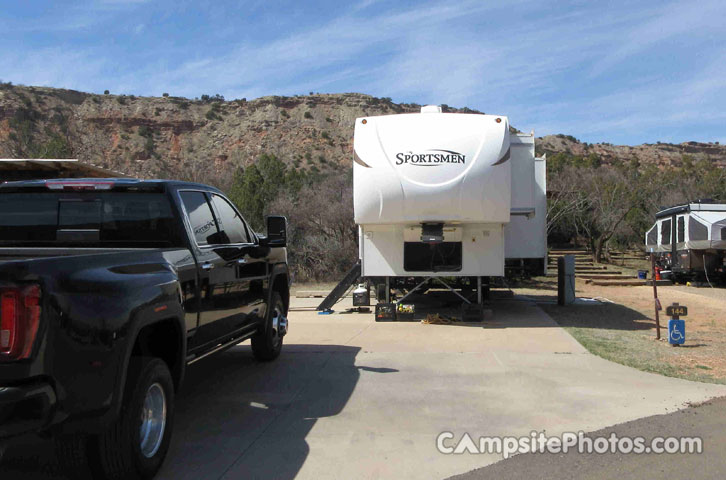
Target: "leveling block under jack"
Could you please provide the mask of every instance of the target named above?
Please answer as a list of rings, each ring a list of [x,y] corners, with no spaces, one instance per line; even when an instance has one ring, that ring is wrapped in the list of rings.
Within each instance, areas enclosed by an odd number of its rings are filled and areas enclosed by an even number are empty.
[[[370,308],[368,307],[354,307],[350,308],[348,308],[342,313],[370,313]],[[335,310],[329,309],[328,310],[318,311],[318,315],[329,315],[335,313]]]

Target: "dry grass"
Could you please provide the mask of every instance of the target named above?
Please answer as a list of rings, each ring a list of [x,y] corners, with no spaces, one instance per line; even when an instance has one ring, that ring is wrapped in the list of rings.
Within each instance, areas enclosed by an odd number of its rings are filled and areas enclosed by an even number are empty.
[[[655,337],[654,306],[652,287],[597,287],[577,280],[577,293],[578,297],[605,298],[613,302],[598,306],[575,305],[562,308],[552,304],[556,299],[556,284],[553,278],[538,278],[514,288],[517,293],[533,296],[539,299],[544,310],[591,352],[609,360],[643,370],[691,380],[715,383],[726,383],[726,290],[707,290],[688,287],[659,287],[658,292],[663,307],[675,302],[688,306],[689,315],[686,319],[686,344],[681,347],[671,347],[665,340],[657,341]],[[667,316],[661,311],[661,336],[665,339],[667,335]]]

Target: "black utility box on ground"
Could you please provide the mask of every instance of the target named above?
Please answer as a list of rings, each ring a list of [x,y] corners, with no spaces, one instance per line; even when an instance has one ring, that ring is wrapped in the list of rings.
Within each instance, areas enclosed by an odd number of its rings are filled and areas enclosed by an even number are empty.
[[[378,303],[375,307],[375,319],[377,322],[386,321],[396,321],[396,303]]]
[[[415,306],[412,304],[398,304],[396,311],[396,319],[399,321],[414,321]]]

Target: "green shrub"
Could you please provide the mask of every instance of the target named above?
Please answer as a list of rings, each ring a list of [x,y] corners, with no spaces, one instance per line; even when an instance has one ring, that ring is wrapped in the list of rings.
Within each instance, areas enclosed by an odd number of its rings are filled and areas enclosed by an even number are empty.
[[[308,111],[307,110],[304,114],[304,118],[308,119],[312,119],[313,118],[312,114]]]
[[[138,134],[143,137],[151,137],[153,136],[153,132],[151,128],[145,125],[141,125],[138,129]]]
[[[206,112],[205,117],[210,120],[222,120],[221,116],[219,114],[221,110],[221,103],[217,102],[216,102],[211,105],[210,109]]]

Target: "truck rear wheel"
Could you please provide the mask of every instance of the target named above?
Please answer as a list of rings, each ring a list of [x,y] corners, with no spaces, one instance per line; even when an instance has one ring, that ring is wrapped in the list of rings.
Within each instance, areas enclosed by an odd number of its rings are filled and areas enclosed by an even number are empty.
[[[287,331],[287,322],[285,306],[280,294],[277,292],[273,292],[263,329],[251,338],[251,343],[253,354],[257,360],[264,361],[270,361],[276,359],[280,354],[283,343],[283,338]]]
[[[99,478],[118,479],[151,479],[159,470],[167,453],[171,437],[174,408],[174,389],[171,375],[167,366],[160,358],[132,358],[121,414],[115,424],[105,433],[93,438],[90,444],[91,463]]]

